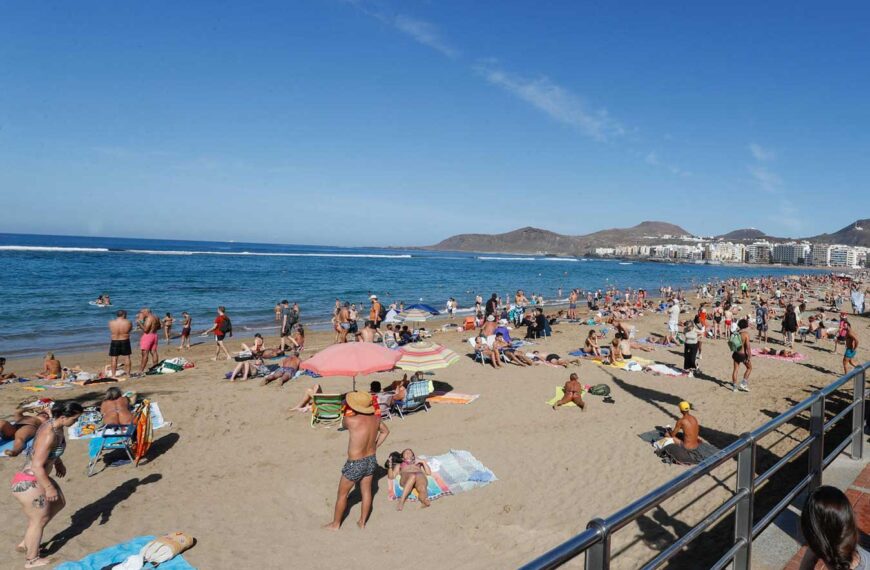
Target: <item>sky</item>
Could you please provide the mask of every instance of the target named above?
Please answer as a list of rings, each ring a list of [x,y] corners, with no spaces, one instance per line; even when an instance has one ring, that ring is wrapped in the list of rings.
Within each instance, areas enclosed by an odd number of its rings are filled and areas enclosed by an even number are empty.
[[[54,2],[0,2],[0,232],[346,245],[425,245],[464,232],[496,233],[530,225],[573,235],[652,220],[672,222],[702,236],[750,226],[780,236],[808,236],[833,231],[867,216],[867,182],[870,178],[870,5],[866,2],[556,2],[397,0]]]

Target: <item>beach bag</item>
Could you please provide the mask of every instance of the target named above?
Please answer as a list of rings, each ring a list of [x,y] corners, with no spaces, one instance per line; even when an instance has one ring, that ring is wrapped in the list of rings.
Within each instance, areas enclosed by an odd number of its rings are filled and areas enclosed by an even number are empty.
[[[599,384],[594,386],[589,389],[589,394],[597,396],[609,396],[611,391],[607,384]]]
[[[675,443],[673,438],[669,437],[663,437],[653,443],[653,447],[657,452],[662,450],[669,445]]]
[[[189,535],[179,531],[156,538],[144,546],[140,552],[145,562],[150,562],[156,565],[166,562],[188,549],[194,544],[195,539]]]
[[[743,347],[741,334],[738,332],[733,332],[729,338],[728,343],[729,350],[733,353],[739,351]]]
[[[232,326],[231,321],[228,316],[224,316],[224,318],[220,326],[220,332],[225,335],[232,336]]]

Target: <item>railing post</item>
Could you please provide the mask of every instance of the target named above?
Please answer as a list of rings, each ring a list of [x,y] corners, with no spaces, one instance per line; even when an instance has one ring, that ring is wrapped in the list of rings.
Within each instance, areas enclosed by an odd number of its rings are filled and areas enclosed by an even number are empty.
[[[865,378],[866,368],[854,376],[853,400],[856,404],[852,412],[852,441],[851,456],[853,460],[860,460],[863,456],[864,428],[865,414]]]
[[[753,519],[756,444],[750,433],[745,433],[740,438],[749,440],[749,445],[739,452],[737,458],[737,473],[736,492],[747,491],[747,495],[738,501],[735,510],[735,542],[742,539],[745,543],[735,554],[732,569],[737,570],[751,570],[751,554]]]
[[[809,471],[813,476],[808,489],[811,491],[821,486],[822,482],[822,474],[824,459],[824,431],[825,397],[818,391],[814,393],[817,399],[811,404],[810,431],[810,436],[814,438],[810,445],[809,452]]]
[[[603,519],[597,518],[588,523],[587,529],[597,529],[601,536],[601,541],[593,545],[586,551],[585,570],[609,570],[610,566],[610,547],[611,543],[609,530],[606,523]]]

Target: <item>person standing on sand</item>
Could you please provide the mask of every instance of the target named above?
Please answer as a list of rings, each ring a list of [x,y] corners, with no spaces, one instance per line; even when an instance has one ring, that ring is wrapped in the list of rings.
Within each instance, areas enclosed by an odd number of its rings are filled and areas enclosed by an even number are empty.
[[[768,311],[765,300],[760,300],[756,309],[756,317],[757,339],[766,344],[767,342],[768,320]]]
[[[853,368],[857,367],[857,364],[854,359],[855,359],[859,342],[857,337],[852,329],[850,324],[846,321],[845,350],[843,360],[843,366],[844,374],[848,373],[848,365]]]
[[[369,321],[371,322],[374,329],[378,329],[379,328],[383,313],[381,304],[378,299],[377,295],[370,295],[371,306],[369,314]]]
[[[123,310],[118,310],[115,318],[108,323],[111,338],[109,352],[111,368],[110,378],[116,377],[119,357],[125,357],[125,374],[130,375],[132,372],[130,334],[132,330],[132,324],[127,318],[127,312]]]
[[[153,314],[149,308],[142,308],[137,319],[138,327],[143,333],[140,339],[140,374],[144,373],[148,360],[149,355],[152,357],[155,367],[159,361],[158,346],[158,337],[157,332],[161,327],[160,320]]]
[[[231,360],[231,356],[223,343],[224,339],[228,335],[232,336],[232,327],[231,322],[226,314],[226,310],[224,306],[219,306],[217,316],[212,327],[201,334],[205,336],[213,332],[215,337],[216,345],[216,350],[215,355],[212,360],[217,361],[222,350],[227,360]]]
[[[289,301],[285,299],[279,304],[280,310],[278,317],[280,321],[280,348],[282,351],[290,346],[289,339],[293,325]]]
[[[752,371],[751,358],[750,336],[748,330],[748,322],[745,318],[737,322],[738,330],[730,335],[728,342],[728,346],[732,353],[733,368],[732,373],[732,388],[733,392],[742,391],[749,392],[749,388],[747,383]],[[740,364],[742,364],[747,368],[739,385],[737,384],[737,376]]]
[[[576,289],[572,289],[569,295],[569,304],[567,314],[567,318],[573,320],[577,318],[576,315],[577,292]],[[561,299],[561,289],[559,296]]]
[[[165,316],[162,320],[162,326],[165,340],[168,345],[171,339],[172,327],[174,323],[174,319],[168,311]]]
[[[679,344],[676,337],[679,327],[680,305],[675,297],[672,301],[672,306],[667,310],[669,318],[667,325],[668,327],[668,333],[666,337],[667,342],[675,344]]]
[[[347,499],[354,486],[358,484],[362,500],[360,517],[357,524],[362,530],[365,526],[372,507],[372,484],[374,472],[377,468],[376,450],[380,447],[389,435],[389,430],[381,420],[380,415],[375,413],[371,394],[355,391],[347,394],[345,399],[349,411],[343,419],[343,424],[349,435],[348,458],[342,469],[338,489],[333,520],[323,527],[330,530],[339,530],[347,507]]]
[[[179,350],[190,349],[190,337],[192,326],[192,319],[188,312],[182,312],[182,327],[180,341]]]
[[[553,411],[559,407],[572,402],[583,411],[585,411],[585,404],[582,398],[582,391],[583,389],[579,381],[579,377],[576,373],[572,373],[563,388],[564,392],[562,399],[555,403],[552,407]]]
[[[347,338],[350,328],[350,302],[344,302],[337,315],[338,335],[339,337],[338,342],[343,343],[347,343]]]

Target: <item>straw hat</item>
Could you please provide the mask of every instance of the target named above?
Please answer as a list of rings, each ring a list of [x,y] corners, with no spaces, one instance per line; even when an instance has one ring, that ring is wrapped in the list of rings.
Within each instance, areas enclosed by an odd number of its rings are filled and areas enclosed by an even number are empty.
[[[374,409],[371,394],[356,391],[346,394],[346,402],[349,408],[350,408],[355,412],[362,414],[374,414]]]

